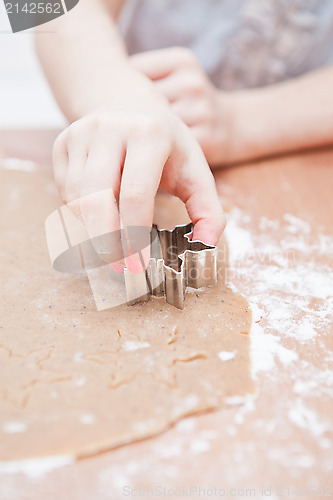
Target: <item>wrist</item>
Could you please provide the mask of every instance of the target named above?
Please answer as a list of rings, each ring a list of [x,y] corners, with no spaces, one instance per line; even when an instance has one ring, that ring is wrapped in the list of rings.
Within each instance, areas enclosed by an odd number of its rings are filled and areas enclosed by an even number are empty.
[[[246,95],[242,92],[227,92],[215,89],[216,94],[215,105],[215,121],[210,139],[210,148],[206,148],[206,156],[211,167],[216,167],[240,162],[248,158],[254,146],[252,142],[249,119],[246,117],[251,116],[249,111],[247,111],[248,105],[248,100]]]
[[[206,129],[205,134],[197,137],[209,164],[213,168],[229,164],[234,161],[235,148],[234,147],[234,131],[235,109],[233,96],[212,86],[212,94],[209,125]]]
[[[274,123],[274,129],[278,129],[280,122],[279,102],[276,97],[274,90],[263,88],[258,89],[242,90],[224,94],[224,98],[227,102],[226,108],[229,115],[229,128],[228,139],[229,143],[228,152],[228,163],[235,163],[256,159],[273,153],[279,153],[281,148],[281,141],[277,138],[277,134],[272,133],[272,123]]]
[[[73,110],[75,120],[92,113],[117,109],[120,110],[136,112],[156,112],[169,110],[169,106],[168,102],[162,94],[158,91],[150,80],[142,74],[131,67],[126,60],[111,66],[94,87],[92,92],[87,96],[77,95],[75,100],[77,104]]]

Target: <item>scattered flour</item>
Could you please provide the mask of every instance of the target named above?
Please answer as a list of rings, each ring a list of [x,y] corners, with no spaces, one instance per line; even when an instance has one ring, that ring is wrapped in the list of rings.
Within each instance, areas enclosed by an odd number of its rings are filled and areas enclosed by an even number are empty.
[[[188,417],[186,418],[178,421],[175,425],[175,429],[181,433],[190,433],[194,431],[196,427],[197,423],[197,420],[193,417]]]
[[[41,476],[55,469],[61,468],[61,467],[73,464],[75,461],[75,457],[64,455],[58,455],[54,456],[16,461],[4,462],[0,462],[0,473],[15,474],[22,473],[31,478],[36,478]]]
[[[123,346],[124,350],[128,351],[132,351],[136,350],[150,347],[150,344],[147,342],[131,341],[127,341],[123,343]]]
[[[90,414],[82,414],[81,416],[80,414],[79,422],[84,425],[90,425],[94,423],[95,421],[96,420],[94,415]]]
[[[86,378],[83,376],[79,377],[75,382],[75,385],[78,387],[82,387],[86,385]]]
[[[222,351],[218,353],[218,357],[222,360],[220,361],[228,361],[234,359],[236,354],[236,351]]]
[[[301,259],[297,256],[300,251],[302,256],[320,255],[329,256],[333,254],[333,237],[320,233],[316,239],[310,241],[309,236],[311,228],[308,222],[289,214],[285,214],[284,219],[285,224],[262,217],[259,226],[261,230],[259,234],[252,236],[243,226],[247,224],[244,213],[238,208],[234,208],[229,214],[226,232],[229,248],[229,269],[228,278],[234,289],[238,289],[238,280],[242,283],[241,292],[250,298],[253,315],[252,340],[252,352],[254,372],[271,369],[274,365],[274,358],[278,357],[282,364],[297,360],[297,354],[281,346],[281,340],[291,337],[302,343],[312,341],[317,337],[319,328],[322,332],[333,316],[333,269],[327,265],[314,262],[311,258]],[[265,318],[265,332],[260,328],[258,315]],[[264,231],[268,228],[272,228],[274,232]],[[312,306],[314,300],[317,307]]]
[[[298,356],[296,352],[288,349],[281,345],[281,338],[275,335],[268,333],[257,323],[253,321],[251,329],[251,347],[250,347],[252,367],[252,372],[254,376],[259,372],[264,371],[268,371],[274,368],[276,357],[282,364],[286,365],[298,359]]]
[[[3,426],[3,432],[10,434],[24,433],[26,431],[27,427],[27,426],[24,422],[12,421],[8,421],[10,422],[6,422]]]
[[[304,429],[311,432],[317,438],[323,435],[325,431],[331,429],[331,424],[322,421],[314,411],[306,408],[300,398],[293,402],[293,407],[289,409],[288,416],[289,420],[298,427]]]
[[[303,345],[319,342],[319,330],[323,334],[331,331],[333,314],[333,274],[331,265],[333,251],[333,236],[321,233],[319,227],[317,235],[311,233],[310,223],[290,214],[285,214],[282,222],[262,217],[259,224],[260,233],[253,235],[246,228],[249,221],[244,219],[244,214],[239,208],[234,208],[229,215],[226,232],[229,248],[229,261],[228,284],[234,289],[249,297],[252,313],[251,342],[251,356],[253,375],[264,374],[263,378],[269,376],[276,381],[279,372],[277,364],[282,364],[284,369],[291,364],[295,365],[288,372],[293,383],[292,389],[296,397],[281,401],[281,410],[287,417],[291,425],[304,430],[318,441],[320,448],[325,448],[327,439],[325,433],[332,430],[332,423],[324,420],[316,408],[310,408],[311,403],[307,398],[333,397],[333,389],[332,354],[323,348],[320,366],[307,359],[300,359]],[[279,449],[271,449],[270,459],[295,467],[310,469],[314,462],[314,456],[299,451],[291,455],[289,450]],[[275,415],[260,424],[260,428],[269,434],[273,433],[281,415]],[[245,420],[248,409],[244,405],[239,407],[234,419],[234,425],[241,425]],[[237,433],[237,427],[231,426],[226,430],[230,434]],[[323,257],[323,263],[318,262],[318,255]]]
[[[83,358],[83,353],[81,352],[77,352],[75,353],[73,358],[74,362],[78,363],[82,362]]]
[[[17,170],[27,172],[32,172],[36,171],[38,165],[34,162],[29,160],[25,160],[17,158],[3,158],[5,159],[0,159],[0,168],[2,168],[8,170]]]
[[[211,444],[208,440],[200,439],[192,439],[190,444],[191,450],[194,454],[202,453],[210,450],[211,448]]]

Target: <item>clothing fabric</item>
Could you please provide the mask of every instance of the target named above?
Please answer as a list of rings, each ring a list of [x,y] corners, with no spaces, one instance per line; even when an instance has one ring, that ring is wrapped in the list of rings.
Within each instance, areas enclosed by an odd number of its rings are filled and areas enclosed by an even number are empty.
[[[127,0],[120,15],[119,27],[126,42],[130,54],[173,46],[185,46],[193,50],[209,77],[219,88],[227,90],[257,87],[274,83],[289,79],[333,62],[333,0]]]

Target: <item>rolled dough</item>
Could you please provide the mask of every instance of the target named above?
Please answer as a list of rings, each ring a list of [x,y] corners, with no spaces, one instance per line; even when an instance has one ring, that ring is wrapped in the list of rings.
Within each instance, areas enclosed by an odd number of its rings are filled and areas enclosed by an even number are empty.
[[[183,416],[221,407],[233,396],[244,396],[254,391],[249,358],[249,336],[251,312],[245,299],[229,289],[221,278],[217,286],[187,293],[185,309],[181,311],[167,304],[164,299],[152,298],[146,303],[97,312],[86,275],[67,275],[54,272],[50,265],[44,234],[44,220],[60,203],[50,173],[41,169],[31,172],[0,169],[0,202],[1,206],[0,249],[1,300],[0,333],[0,460],[5,461],[60,454],[84,456],[159,433]],[[164,226],[185,222],[177,200],[165,195],[159,195],[155,221]]]

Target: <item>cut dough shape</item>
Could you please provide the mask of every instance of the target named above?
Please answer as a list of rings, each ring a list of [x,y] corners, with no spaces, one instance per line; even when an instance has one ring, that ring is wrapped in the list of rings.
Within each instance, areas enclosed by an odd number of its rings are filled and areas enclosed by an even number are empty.
[[[0,461],[55,455],[84,456],[159,433],[183,416],[221,407],[233,396],[245,396],[255,390],[250,372],[249,339],[251,312],[245,299],[229,289],[221,278],[217,286],[187,293],[185,308],[181,311],[167,304],[164,299],[151,298],[148,302],[131,306],[126,305],[100,312],[96,310],[88,280],[85,275],[66,275],[55,272],[50,265],[44,234],[44,220],[60,203],[50,173],[39,169],[32,173],[0,170],[1,225],[0,230],[1,315],[0,324]],[[165,226],[185,222],[178,200],[161,194],[157,200],[156,223]],[[233,359],[223,363],[218,355],[221,351],[236,352]]]

